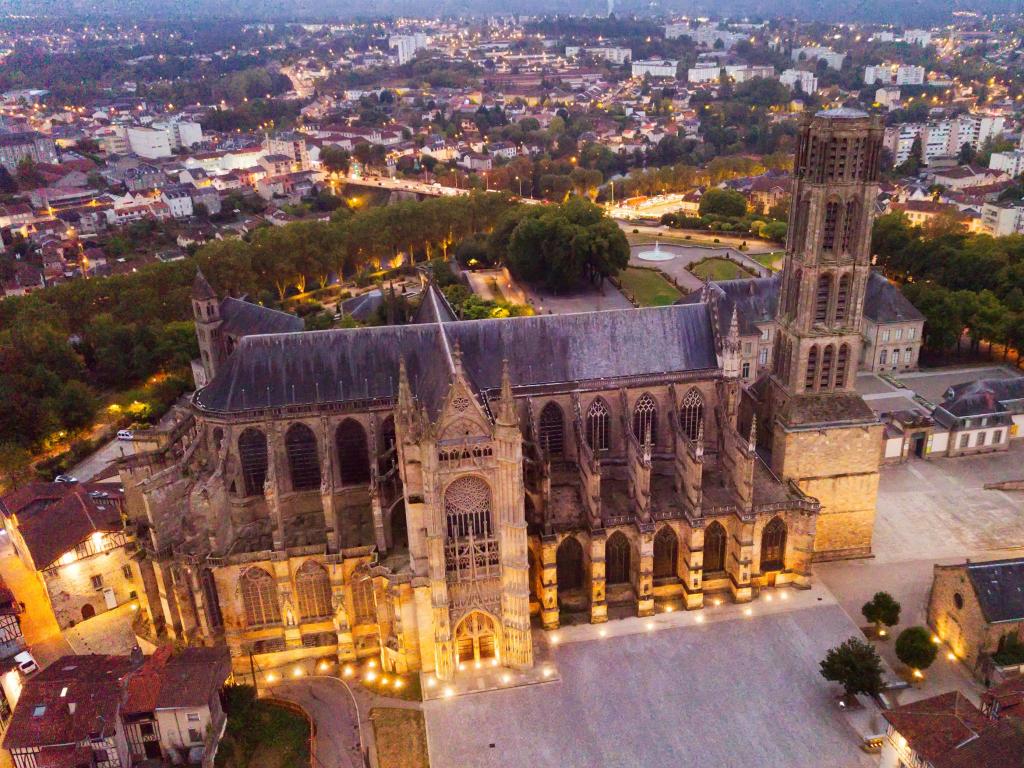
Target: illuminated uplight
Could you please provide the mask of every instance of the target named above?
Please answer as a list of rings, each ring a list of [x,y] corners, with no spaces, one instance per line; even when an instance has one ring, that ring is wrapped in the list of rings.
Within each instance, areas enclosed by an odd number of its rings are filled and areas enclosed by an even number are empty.
[[[887,636],[887,632],[885,629],[881,629],[877,632],[880,637],[884,637]]]
[[[275,682],[276,678],[276,676],[272,673],[270,673],[266,675],[266,682],[271,683]]]
[[[326,671],[330,668],[328,662],[324,661],[319,664],[319,670],[322,671]]]
[[[555,672],[549,667],[545,667],[542,671],[542,675],[544,678],[548,678],[552,676]]]
[[[385,676],[381,678],[381,684],[385,686],[389,684],[389,678]]]
[[[377,665],[377,664],[376,660],[372,659],[368,662],[368,667],[372,669],[374,669]]]
[[[499,664],[499,659],[496,657],[491,660],[491,666],[496,668]]]
[[[666,613],[671,613],[674,611],[674,607],[672,605],[668,605],[664,609]]]
[[[718,607],[721,606],[722,602],[720,598],[715,598],[713,601],[714,606]]]
[[[400,689],[405,686],[404,685],[404,681],[399,678],[396,678],[393,683],[393,684],[396,689]]]
[[[436,687],[437,683],[437,679],[431,676],[426,678],[426,684],[428,688],[432,688]]]
[[[454,696],[455,692],[453,688],[449,686],[444,689],[444,698],[450,698]]]
[[[700,624],[704,623],[705,619],[703,615],[702,614],[698,614],[695,618],[695,622],[699,624]]]
[[[599,636],[603,638],[607,636],[607,630],[603,628],[598,631]]]
[[[936,645],[939,645],[941,642],[940,638],[935,634],[934,633],[931,637],[931,642]]]
[[[773,601],[773,597],[771,594],[767,594],[769,595],[766,595],[766,601],[771,602]]]
[[[461,671],[465,671],[466,668],[464,663],[460,663],[458,666],[458,670]]]
[[[752,616],[753,612],[752,608],[749,607],[744,610],[744,615],[748,617]]]
[[[790,595],[786,592],[782,592],[780,595],[780,599],[784,600],[788,600]]]
[[[923,679],[924,677],[923,672],[919,669],[914,669],[912,674],[915,679]]]
[[[293,677],[300,677],[303,675],[303,671],[301,668],[297,667],[293,669]]]
[[[366,673],[364,679],[368,682],[373,682],[377,676],[375,672],[371,671]]]
[[[648,621],[645,626],[648,631],[651,631],[655,629],[655,624],[652,622]]]
[[[504,685],[508,685],[511,681],[511,676],[507,673],[502,675],[500,679],[502,684]]]
[[[552,634],[550,638],[550,640],[551,644],[556,645],[560,642],[560,636],[557,634]]]
[[[956,661],[957,657],[955,653],[951,651],[950,650],[947,654],[947,659],[950,661]]]
[[[346,665],[343,670],[343,676],[350,679],[354,674],[354,668],[350,665]]]
[[[482,666],[480,661],[476,661],[474,665],[474,668],[477,670],[481,669],[481,665]]]

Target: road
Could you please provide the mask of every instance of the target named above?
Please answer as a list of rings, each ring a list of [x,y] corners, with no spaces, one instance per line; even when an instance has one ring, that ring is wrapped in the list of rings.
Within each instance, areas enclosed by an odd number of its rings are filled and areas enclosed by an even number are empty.
[[[81,481],[88,481],[98,477],[118,458],[124,455],[132,455],[134,451],[134,444],[130,441],[119,440],[115,438],[100,448],[77,465],[69,473]]]
[[[298,680],[286,680],[272,686],[260,685],[274,696],[299,705],[316,724],[316,735],[315,764],[319,768],[362,768],[363,762],[360,754],[359,737],[352,700],[341,681],[331,677],[309,677]]]
[[[362,177],[338,176],[339,183],[404,191],[435,196],[456,196],[469,194],[469,190],[436,185],[405,179],[395,179],[387,177],[378,177],[374,176]]]

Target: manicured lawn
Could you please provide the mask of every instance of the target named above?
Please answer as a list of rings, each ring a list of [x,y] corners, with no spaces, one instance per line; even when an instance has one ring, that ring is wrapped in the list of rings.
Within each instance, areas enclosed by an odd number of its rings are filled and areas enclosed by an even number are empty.
[[[619,273],[618,277],[621,283],[623,292],[629,297],[633,297],[639,306],[663,306],[671,304],[680,298],[682,294],[656,270],[629,267]]]
[[[310,732],[309,722],[302,715],[269,702],[256,699],[251,686],[233,686],[225,689],[225,708],[227,716],[227,727],[218,749],[215,764],[218,768],[307,768],[310,764],[309,742]]]
[[[709,278],[714,281],[748,278],[752,276],[747,270],[735,262],[725,259],[714,257],[702,261],[690,267],[690,271],[696,276],[703,280]]]
[[[375,707],[370,710],[369,716],[373,729],[379,768],[429,768],[428,748],[424,717],[422,711],[411,709],[387,708]]]
[[[757,254],[751,254],[751,258],[769,269],[773,271],[780,271],[782,268],[782,263],[785,255],[785,251],[774,251],[776,252]]]

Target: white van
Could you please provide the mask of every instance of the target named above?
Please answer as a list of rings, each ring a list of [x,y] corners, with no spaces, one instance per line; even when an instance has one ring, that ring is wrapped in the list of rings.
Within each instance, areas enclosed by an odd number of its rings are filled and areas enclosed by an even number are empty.
[[[126,429],[117,431],[117,440],[123,440],[130,441],[134,439],[134,434],[132,430]]]

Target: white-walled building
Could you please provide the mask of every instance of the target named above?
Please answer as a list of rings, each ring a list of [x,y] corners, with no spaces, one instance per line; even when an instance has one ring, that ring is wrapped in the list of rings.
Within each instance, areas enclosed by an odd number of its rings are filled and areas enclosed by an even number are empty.
[[[982,227],[985,232],[995,237],[1000,237],[1024,232],[1024,206],[1005,203],[986,203],[982,209]]]
[[[127,138],[130,149],[134,154],[147,159],[157,159],[172,156],[170,137],[168,131],[142,126],[128,126],[127,131]]]
[[[864,82],[869,85],[876,83],[886,85],[892,84],[899,85],[920,85],[924,83],[926,74],[924,67],[914,65],[894,64],[882,64],[865,67]]]
[[[633,77],[643,77],[647,75],[656,78],[675,78],[677,73],[678,64],[678,60],[642,60],[632,62],[631,73]]]
[[[909,44],[925,47],[931,44],[932,34],[930,31],[921,29],[912,29],[905,32],[903,37],[905,42]]]
[[[821,46],[806,46],[804,47],[794,48],[791,54],[792,60],[796,62],[803,60],[824,60],[830,68],[839,70],[841,68],[846,56],[846,54],[833,51],[829,48]]]
[[[632,57],[631,49],[620,47],[593,47],[567,46],[565,50],[565,54],[567,58],[577,58],[581,53],[585,53],[596,59],[601,59],[613,64],[621,65],[630,61]]]
[[[924,163],[928,164],[937,157],[955,156],[965,143],[978,150],[989,140],[1001,134],[1005,125],[1005,118],[1001,115],[982,113],[967,113],[952,119],[934,121],[927,123],[906,123],[885,128],[883,143],[892,153],[897,165],[903,163],[909,157],[915,138],[921,137]]]
[[[702,62],[687,69],[687,82],[697,84],[719,82],[721,76],[722,68],[717,62]]]
[[[817,91],[818,83],[817,78],[814,73],[809,71],[791,68],[783,71],[779,78],[780,82],[785,85],[794,90],[798,89],[806,94],[811,94]]]
[[[391,36],[389,40],[389,47],[396,50],[399,65],[403,65],[412,59],[417,51],[427,47],[430,43],[430,38],[426,34],[417,32],[412,34]]]
[[[1006,172],[1006,173],[1015,178],[1024,173],[1024,150],[1018,149],[1007,152],[996,152],[991,155],[989,164],[989,168]]]

